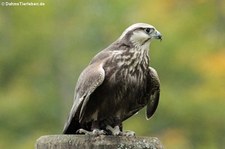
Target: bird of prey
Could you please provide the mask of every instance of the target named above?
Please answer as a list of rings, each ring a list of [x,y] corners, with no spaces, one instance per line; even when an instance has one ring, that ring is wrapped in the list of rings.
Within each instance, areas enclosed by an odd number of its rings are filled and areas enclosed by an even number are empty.
[[[100,52],[93,58],[88,66],[81,73],[77,82],[75,90],[74,101],[67,121],[65,124],[63,132],[65,134],[83,134],[81,133],[92,135],[119,135],[132,136],[136,134],[132,131],[123,131],[122,126],[122,122],[138,112],[141,109],[146,106],[146,118],[149,119],[154,113],[158,105],[160,93],[160,83],[159,78],[155,69],[149,66],[149,47],[152,39],[158,39],[162,40],[162,35],[151,25],[144,23],[136,23],[127,28],[117,40]]]

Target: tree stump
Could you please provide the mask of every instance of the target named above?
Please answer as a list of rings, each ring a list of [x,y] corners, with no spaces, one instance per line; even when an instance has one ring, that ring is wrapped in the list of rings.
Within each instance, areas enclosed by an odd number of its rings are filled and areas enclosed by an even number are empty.
[[[36,149],[163,149],[163,145],[161,143],[158,138],[152,137],[135,137],[115,136],[108,136],[104,135],[98,136],[78,135],[50,135],[46,136],[43,136],[38,139],[35,146]]]

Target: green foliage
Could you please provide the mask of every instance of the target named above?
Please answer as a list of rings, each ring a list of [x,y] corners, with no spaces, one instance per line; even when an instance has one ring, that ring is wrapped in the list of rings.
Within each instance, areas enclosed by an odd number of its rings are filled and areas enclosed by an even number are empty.
[[[138,22],[144,22],[152,24],[162,33],[164,38],[162,42],[153,41],[151,48],[151,65],[158,71],[161,81],[161,97],[159,107],[153,118],[149,121],[145,121],[145,109],[126,121],[124,125],[125,129],[130,129],[136,131],[137,135],[157,136],[167,149],[191,149],[215,149],[224,147],[225,121],[225,114],[224,110],[225,102],[225,83],[225,35],[224,31],[225,23],[225,13],[224,9],[225,3],[220,0],[214,0],[206,1],[202,0],[192,1],[177,0],[167,1],[133,1],[124,1],[118,0],[112,1],[96,0],[60,2],[47,0],[44,7],[6,7],[0,6],[0,111],[0,148],[22,148],[33,148],[35,140],[42,135],[61,133],[72,103],[74,88],[77,79],[80,73],[94,55],[116,39],[128,25]]]

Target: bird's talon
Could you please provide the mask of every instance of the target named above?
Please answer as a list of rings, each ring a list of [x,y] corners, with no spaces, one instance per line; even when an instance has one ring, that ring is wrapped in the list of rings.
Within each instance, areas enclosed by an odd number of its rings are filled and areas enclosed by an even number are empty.
[[[94,135],[97,136],[101,135],[105,135],[107,133],[103,130],[95,129],[91,132],[93,136]]]
[[[119,126],[115,126],[114,128],[109,125],[107,125],[106,129],[110,131],[112,134],[112,135],[117,136],[121,135],[122,133],[120,130]]]
[[[135,132],[133,131],[128,130],[124,132],[122,132],[123,137],[124,136],[131,137],[133,137],[135,136]]]
[[[78,134],[85,134],[86,135],[90,133],[90,132],[84,129],[79,129],[75,132]]]
[[[97,136],[101,135],[105,135],[107,133],[103,130],[95,129],[93,131],[89,131],[82,129],[80,129],[76,131],[77,134],[81,134],[90,135]]]

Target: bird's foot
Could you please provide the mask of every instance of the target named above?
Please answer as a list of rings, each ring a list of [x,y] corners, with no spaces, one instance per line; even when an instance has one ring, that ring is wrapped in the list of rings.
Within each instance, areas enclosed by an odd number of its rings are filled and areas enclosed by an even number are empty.
[[[135,136],[135,132],[133,131],[127,130],[123,132],[122,131],[122,136],[134,137]]]
[[[119,126],[115,126],[114,128],[109,125],[107,125],[106,128],[108,130],[112,133],[112,135],[116,136],[121,135],[122,131],[121,133]]]
[[[76,131],[79,135],[80,134],[90,135],[94,136],[105,135],[106,133],[104,130],[94,129],[92,131],[88,131],[84,129],[80,129]]]
[[[112,135],[117,136],[124,136],[131,137],[135,136],[135,132],[133,131],[128,130],[123,132],[121,130],[120,132],[120,127],[119,126],[115,126],[114,128],[109,125],[108,126],[107,124],[106,129],[110,131]]]

